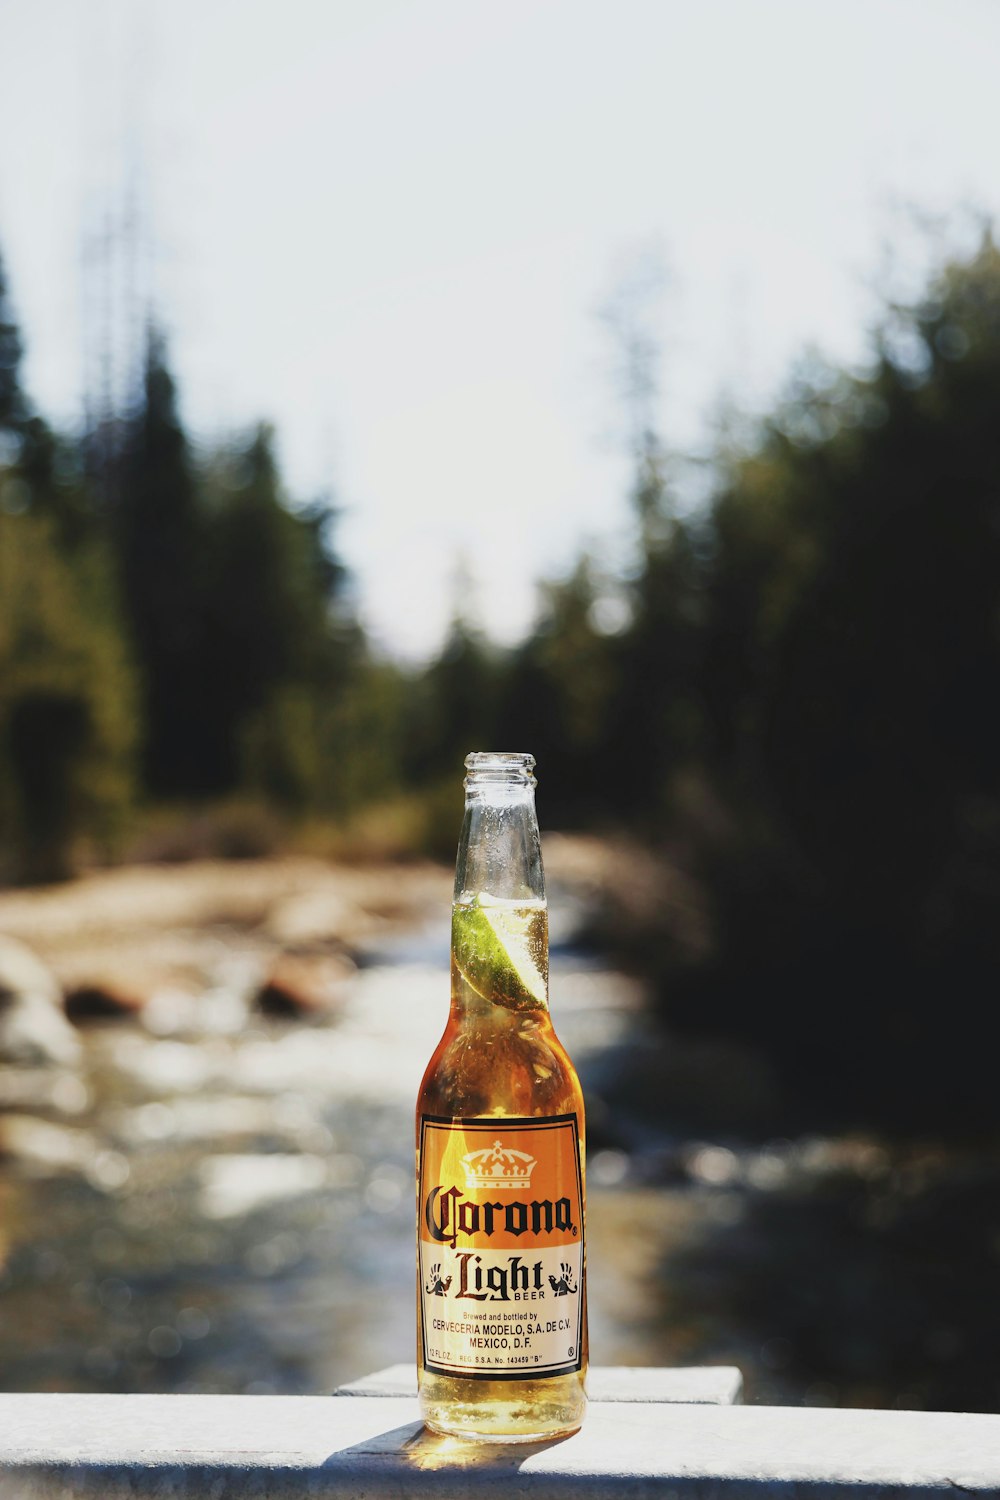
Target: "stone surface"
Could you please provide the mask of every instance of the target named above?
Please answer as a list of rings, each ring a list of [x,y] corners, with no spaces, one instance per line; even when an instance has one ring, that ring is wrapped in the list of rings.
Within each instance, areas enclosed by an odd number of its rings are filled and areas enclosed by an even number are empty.
[[[635,1403],[680,1402],[721,1405],[740,1401],[742,1391],[742,1376],[736,1367],[697,1367],[679,1368],[590,1366],[587,1387],[590,1402],[624,1402]],[[337,1388],[337,1396],[417,1396],[416,1368],[414,1364],[399,1364],[374,1373]]]
[[[342,1006],[346,986],[354,976],[356,970],[353,961],[342,955],[300,956],[284,954],[273,966],[255,998],[255,1008],[265,1015],[280,1019],[330,1019]]]
[[[0,1115],[0,1160],[12,1159],[23,1170],[33,1175],[82,1175],[96,1155],[92,1136],[85,1131],[39,1119],[27,1114],[5,1112]]]
[[[64,1007],[67,1017],[74,1025],[81,1026],[94,1022],[128,1021],[137,1018],[148,1002],[151,992],[113,977],[107,978],[102,976],[70,987],[65,994]]]
[[[29,1066],[51,1064],[72,1066],[80,1059],[80,1042],[62,1012],[62,995],[54,975],[27,945],[11,937],[0,935],[0,1062]]]
[[[535,1496],[555,1500],[647,1500],[654,1496],[711,1500],[850,1496],[852,1500],[882,1500],[895,1495],[1000,1495],[1000,1415],[606,1402],[593,1403],[581,1431],[568,1439],[524,1446],[475,1444],[437,1437],[423,1430],[413,1398],[35,1395],[0,1395],[0,1500],[48,1500],[52,1497],[209,1497],[220,1500],[251,1496],[406,1500],[410,1497]]]

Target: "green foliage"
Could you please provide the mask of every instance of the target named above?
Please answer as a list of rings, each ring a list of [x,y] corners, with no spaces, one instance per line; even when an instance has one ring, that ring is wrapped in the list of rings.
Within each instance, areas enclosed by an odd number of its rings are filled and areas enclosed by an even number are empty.
[[[701,847],[717,931],[712,1001],[715,1024],[760,1038],[812,1087],[818,1077],[847,1086],[861,1111],[921,1112],[933,1087],[936,1110],[975,1117],[985,1082],[974,1058],[939,1073],[940,1006],[947,1003],[950,1024],[986,1033],[979,995],[1000,967],[992,900],[1000,875],[1000,436],[995,414],[1000,385],[1000,256],[989,237],[969,264],[948,267],[916,307],[891,309],[878,338],[875,367],[863,380],[815,370],[801,381],[765,429],[758,449],[736,465],[712,509],[704,688],[708,717],[707,759],[730,818],[728,838]],[[704,995],[692,993],[690,1005],[703,1012]]]
[[[318,800],[325,772],[321,728],[323,692],[332,692],[342,665],[329,611],[331,591],[338,575],[330,569],[315,520],[292,513],[282,498],[270,430],[260,427],[248,446],[217,474],[215,490],[209,493],[205,598],[206,638],[200,679],[203,687],[202,724],[209,741],[215,748],[216,776],[224,786],[244,782],[284,805],[301,807]]]
[[[335,606],[345,577],[327,542],[330,514],[324,507],[294,511],[283,494],[270,430],[262,425],[243,447],[196,466],[182,427],[162,339],[150,338],[143,402],[131,421],[114,526],[123,589],[144,688],[144,782],[151,795],[173,797],[229,795],[240,787],[291,810],[325,805],[330,782],[329,703],[347,690],[361,646],[355,628]]]
[[[88,833],[109,851],[120,837],[133,793],[134,708],[132,676],[113,604],[114,591],[107,561],[96,549],[75,555],[71,566],[56,547],[54,524],[47,517],[26,513],[0,516],[0,808],[15,851],[15,873],[30,880],[59,879],[71,871],[74,841]]]
[[[204,529],[190,449],[179,418],[174,383],[167,367],[163,340],[152,330],[148,342],[142,400],[128,422],[111,523],[129,630],[140,672],[143,703],[143,781],[153,795],[172,795],[200,790],[204,756],[200,744],[200,703],[194,687],[199,678],[204,644]]]
[[[19,370],[22,352],[21,340],[9,303],[9,298],[3,262],[0,257],[0,435],[5,430],[18,430],[26,414],[26,405],[19,378]]]
[[[712,586],[716,719],[731,766],[740,750],[766,767],[772,799],[800,845],[847,901],[896,900],[912,914],[914,891],[939,871],[961,821],[955,799],[1000,794],[997,720],[993,710],[998,654],[996,603],[1000,584],[1000,436],[994,416],[1000,385],[1000,257],[989,239],[968,268],[950,267],[920,307],[894,310],[871,378],[804,390],[777,416],[761,450],[744,464],[714,508],[717,553]],[[862,844],[869,852],[861,869],[852,850]]]
[[[634,497],[639,545],[634,573],[609,588],[589,556],[583,555],[566,578],[543,585],[540,618],[532,636],[515,655],[506,677],[500,712],[501,740],[527,744],[552,777],[546,788],[547,817],[561,823],[622,821],[638,824],[647,835],[666,826],[673,815],[675,777],[701,752],[700,666],[704,648],[704,560],[699,554],[697,528],[675,517],[664,477],[664,460],[650,439],[641,454]],[[611,604],[611,629],[602,628]]]
[[[29,494],[32,512],[52,519],[54,541],[69,555],[78,547],[106,546],[106,540],[96,512],[93,491],[83,472],[82,455],[77,444],[53,431],[40,415],[32,414],[26,418],[21,430],[18,472]]]
[[[362,642],[352,651],[348,671],[339,688],[324,697],[319,729],[324,763],[316,801],[321,811],[349,820],[356,817],[360,809],[397,798],[404,785],[410,681],[397,665],[373,657]],[[402,844],[410,853],[414,845]]]
[[[497,709],[503,666],[500,657],[458,607],[440,653],[412,683],[407,697],[405,725],[404,774],[420,786],[431,786],[443,777],[458,775],[468,752],[495,742]]]
[[[661,827],[671,812],[671,786],[678,772],[701,753],[700,667],[704,644],[704,569],[694,525],[680,520],[674,510],[664,473],[664,460],[654,443],[648,440],[640,460],[634,499],[640,534],[639,564],[631,583],[631,623],[616,643],[615,662],[616,697],[613,710],[610,752],[623,786],[623,805],[632,818],[639,817],[647,827]]]
[[[638,937],[644,959],[661,978],[664,1012],[673,1026],[745,1037],[766,1051],[806,1110],[900,1123],[982,1121],[988,1109],[995,1026],[983,1003],[1000,973],[995,903],[1000,887],[1000,282],[1000,253],[987,235],[975,257],[946,267],[917,305],[888,307],[870,372],[860,379],[807,360],[748,451],[718,454],[719,483],[706,513],[680,518],[673,502],[664,454],[647,434],[638,445],[634,500],[639,558],[621,589],[628,607],[623,629],[601,635],[600,584],[587,561],[544,593],[541,620],[503,677],[497,741],[528,745],[546,768],[546,817],[567,823],[621,821],[665,852],[701,893],[709,939],[695,955],[681,947],[667,923]],[[976,1039],[973,1046],[941,1050],[942,1005],[952,1034]]]
[[[134,790],[134,681],[122,630],[109,554],[95,527],[90,498],[73,445],[59,439],[31,409],[18,379],[22,342],[10,311],[0,262],[0,824],[4,831],[4,872],[34,882],[61,878],[71,871],[76,843],[85,837],[108,854],[121,837]]]
[[[496,742],[513,749],[528,748],[548,774],[545,805],[549,821],[570,824],[601,814],[601,799],[607,795],[608,771],[603,761],[608,747],[608,714],[615,692],[613,653],[607,637],[601,634],[594,622],[598,593],[593,562],[584,555],[566,579],[542,586],[540,618],[531,637],[515,654],[504,680],[499,712],[500,731]]]
[[[125,424],[119,453],[106,441],[91,446],[103,465],[100,506],[84,475],[83,448],[54,434],[29,408],[17,381],[21,345],[0,277],[0,513],[3,575],[0,602],[0,804],[19,851],[15,872],[36,880],[69,872],[75,843],[85,833],[106,844],[119,831],[132,797],[135,750],[141,748],[141,792],[156,798],[255,798],[299,814],[311,809],[350,814],[366,799],[395,793],[399,781],[398,728],[403,709],[402,676],[372,661],[344,599],[345,574],[329,543],[332,514],[327,507],[294,508],[283,494],[269,429],[261,427],[242,448],[196,462],[185,433],[163,339],[150,331],[141,397]]]

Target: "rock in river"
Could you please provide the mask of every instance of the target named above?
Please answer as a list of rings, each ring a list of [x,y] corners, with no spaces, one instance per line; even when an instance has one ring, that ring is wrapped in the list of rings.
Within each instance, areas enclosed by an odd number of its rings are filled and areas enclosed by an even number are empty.
[[[342,1006],[345,987],[356,971],[352,960],[340,955],[327,955],[316,957],[294,956],[285,954],[275,963],[255,999],[256,1008],[263,1014],[280,1019],[324,1020],[336,1015]]]
[[[55,978],[27,945],[12,938],[0,936],[0,1062],[25,1065],[56,1064],[67,1066],[77,1064],[81,1054],[81,1043],[63,1013],[61,991]]]

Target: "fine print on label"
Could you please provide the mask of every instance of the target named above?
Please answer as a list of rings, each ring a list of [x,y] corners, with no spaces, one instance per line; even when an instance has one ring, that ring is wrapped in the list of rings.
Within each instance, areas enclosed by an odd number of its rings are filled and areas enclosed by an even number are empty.
[[[535,1378],[563,1374],[581,1367],[583,1244],[581,1168],[576,1116],[569,1115],[544,1118],[481,1118],[454,1120],[422,1116],[420,1137],[419,1268],[421,1287],[423,1355],[428,1370],[472,1378]]]

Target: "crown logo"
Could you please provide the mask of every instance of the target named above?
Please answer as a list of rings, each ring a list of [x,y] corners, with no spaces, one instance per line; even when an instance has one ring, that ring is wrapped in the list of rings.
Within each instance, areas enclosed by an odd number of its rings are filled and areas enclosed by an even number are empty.
[[[468,1189],[527,1189],[530,1185],[531,1174],[536,1165],[536,1159],[527,1153],[503,1146],[500,1140],[496,1140],[492,1146],[469,1152],[461,1158]]]

